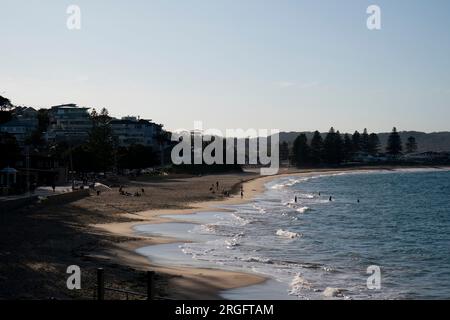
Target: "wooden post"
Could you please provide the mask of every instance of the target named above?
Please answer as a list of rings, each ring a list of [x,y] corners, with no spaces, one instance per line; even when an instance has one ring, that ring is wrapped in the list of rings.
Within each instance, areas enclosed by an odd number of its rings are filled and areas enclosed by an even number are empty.
[[[103,268],[98,268],[97,271],[97,300],[104,300],[104,272]]]
[[[153,271],[147,271],[147,300],[153,300],[154,298],[154,278],[155,272]]]

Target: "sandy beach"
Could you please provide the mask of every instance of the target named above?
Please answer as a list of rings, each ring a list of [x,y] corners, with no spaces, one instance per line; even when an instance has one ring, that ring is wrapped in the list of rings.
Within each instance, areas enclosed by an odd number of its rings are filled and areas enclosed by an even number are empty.
[[[142,224],[156,224],[174,221],[161,216],[170,215],[179,215],[210,211],[220,211],[219,206],[238,204],[250,201],[258,194],[265,191],[264,185],[271,180],[285,176],[309,176],[319,173],[323,174],[343,172],[351,170],[356,171],[364,171],[371,170],[375,168],[358,168],[356,169],[326,169],[304,170],[286,169],[273,176],[247,176],[242,183],[244,190],[243,198],[235,194],[230,197],[217,200],[194,202],[189,202],[184,205],[189,208],[177,209],[158,209],[142,211],[132,214],[125,214],[121,215],[132,221],[126,222],[117,222],[93,225],[95,228],[107,233],[129,238],[137,238],[134,240],[120,243],[107,251],[107,255],[120,263],[144,270],[149,268],[163,274],[167,274],[173,277],[169,284],[169,296],[175,298],[202,299],[215,299],[220,298],[218,294],[222,290],[248,286],[263,282],[268,279],[260,275],[216,269],[203,269],[160,265],[137,253],[136,249],[151,245],[174,243],[184,239],[181,233],[177,239],[157,236],[139,236],[133,231],[133,227]]]
[[[145,270],[150,267],[157,272],[171,275],[176,277],[170,283],[170,297],[194,299],[218,299],[218,291],[261,283],[267,279],[258,275],[246,273],[233,272],[217,269],[204,269],[163,266],[154,264],[134,250],[144,246],[170,243],[180,241],[178,239],[159,237],[144,237],[140,236],[136,240],[118,244],[115,248],[108,250],[108,254],[114,259],[133,268]],[[141,211],[134,214],[126,213],[122,216],[136,221],[121,223],[98,224],[93,226],[101,231],[125,237],[137,237],[132,228],[140,224],[156,224],[172,221],[161,216],[169,214],[188,214],[211,210],[220,211],[216,206],[237,204],[251,200],[255,195],[264,191],[264,183],[275,177],[252,177],[242,182],[244,190],[244,196],[236,195],[219,200],[187,203],[188,209],[165,209]]]
[[[209,190],[211,185],[220,182],[220,188],[235,194],[242,182],[254,179],[259,175],[250,172],[203,176],[172,175],[167,177],[144,179],[138,178],[120,182],[131,193],[145,189],[145,194],[139,197],[120,196],[118,187],[103,192],[98,196],[92,192],[90,197],[62,205],[36,205],[16,211],[8,212],[1,216],[0,233],[0,254],[2,261],[0,268],[0,298],[9,299],[92,299],[95,291],[96,269],[100,267],[105,269],[107,285],[111,287],[145,293],[146,289],[145,273],[141,271],[156,270],[156,287],[158,295],[174,298],[219,298],[215,293],[219,290],[235,287],[239,285],[257,283],[263,280],[259,277],[207,269],[195,270],[179,268],[163,268],[151,265],[147,259],[135,253],[135,249],[145,245],[165,242],[173,240],[149,237],[143,238],[132,233],[130,227],[138,223],[158,222],[158,215],[166,210],[173,212],[190,212],[195,208],[201,207],[200,203],[219,201],[230,198],[226,197],[220,192],[213,193]],[[66,270],[69,265],[79,265],[82,271],[82,290],[67,291],[66,283],[67,277]],[[124,299],[125,295],[109,292],[106,299]],[[254,191],[248,191],[244,199],[250,198]]]
[[[203,176],[172,176],[156,179],[139,178],[124,182],[125,189],[131,193],[144,188],[145,192],[141,197],[122,196],[116,188],[74,202],[61,205],[35,206],[1,215],[0,228],[0,250],[2,263],[0,267],[0,299],[92,299],[95,290],[96,268],[105,268],[107,286],[146,293],[145,270],[155,270],[157,295],[177,299],[221,299],[219,293],[223,290],[246,286],[263,282],[265,278],[259,275],[206,268],[189,268],[159,265],[138,254],[135,249],[155,244],[174,243],[176,239],[135,234],[132,228],[139,224],[163,223],[171,220],[160,216],[167,214],[185,214],[218,209],[214,206],[243,203],[264,190],[264,183],[284,175],[308,175],[333,171],[393,169],[388,167],[353,168],[351,169],[310,169],[306,170],[284,169],[276,176],[262,177],[256,172],[237,173]],[[82,269],[82,289],[71,291],[66,288],[67,267],[76,264]],[[220,192],[212,193],[209,188],[218,181],[221,189],[231,192],[232,197],[226,197]],[[125,299],[122,294],[108,293],[107,299]],[[244,189],[243,200],[238,194],[241,183]]]

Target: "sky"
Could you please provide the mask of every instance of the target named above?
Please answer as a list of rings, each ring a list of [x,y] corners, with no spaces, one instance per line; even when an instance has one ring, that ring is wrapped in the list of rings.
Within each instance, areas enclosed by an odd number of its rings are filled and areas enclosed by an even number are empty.
[[[326,131],[332,126],[344,133],[365,128],[374,132],[390,131],[394,125],[400,130],[414,130],[430,132],[450,130],[450,0],[371,0],[141,0],[124,1],[120,0],[0,0],[1,17],[0,22],[0,94],[9,98],[14,104],[41,107],[70,103],[99,109],[105,107],[116,117],[136,115],[164,124],[167,129],[194,128],[194,121],[202,121],[205,128],[230,129],[278,129],[284,131]],[[368,5],[377,4],[381,10],[381,30],[369,30],[366,25]],[[69,30],[66,25],[69,15],[66,11],[69,5],[78,5],[81,11],[81,30]]]

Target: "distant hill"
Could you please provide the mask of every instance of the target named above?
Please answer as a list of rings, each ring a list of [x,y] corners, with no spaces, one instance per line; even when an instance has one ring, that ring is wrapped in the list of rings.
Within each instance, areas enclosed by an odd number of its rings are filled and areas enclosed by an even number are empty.
[[[408,137],[412,136],[415,137],[418,144],[418,152],[433,151],[437,152],[444,151],[450,151],[450,132],[440,132],[428,133],[413,131],[404,131],[399,133],[401,137],[403,144],[407,141]],[[310,141],[313,135],[313,132],[280,132],[280,142],[287,141],[290,145],[300,133],[304,133],[308,137],[308,141]],[[390,133],[378,133],[382,147],[382,151],[384,151],[386,146],[388,137]],[[325,137],[326,133],[322,133],[322,136]]]

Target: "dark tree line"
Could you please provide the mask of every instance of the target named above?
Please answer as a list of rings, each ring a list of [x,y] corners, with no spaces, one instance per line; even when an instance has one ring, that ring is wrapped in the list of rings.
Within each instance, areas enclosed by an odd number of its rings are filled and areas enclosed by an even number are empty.
[[[94,108],[91,113],[91,117],[93,125],[86,143],[77,146],[66,151],[66,157],[75,171],[82,172],[103,172],[111,170],[115,168],[119,170],[126,169],[141,169],[151,167],[158,163],[158,154],[150,147],[142,145],[133,145],[126,147],[119,146],[110,124],[111,117],[110,117],[107,109],[103,108],[98,114]]]
[[[194,164],[195,152],[199,152],[203,155],[206,149],[216,141],[217,137],[211,137],[211,141],[206,141],[202,139],[201,149],[195,151],[194,144],[194,135],[189,136],[183,136],[179,138],[179,142],[187,138],[191,147],[190,151],[190,163],[174,164],[172,170],[179,173],[200,174],[210,174],[232,172],[242,172],[242,166],[238,162],[238,157],[236,148],[233,144],[232,149],[228,149],[226,139],[222,139],[221,143],[217,149],[212,149],[211,156],[216,158],[216,150],[221,150],[222,156],[216,160],[222,163],[206,163],[202,155],[202,162],[198,164]],[[233,163],[227,163],[227,151],[233,152]],[[180,157],[184,156],[184,149],[179,154]],[[237,141],[237,139],[233,139],[234,145]]]
[[[324,139],[319,131],[315,131],[309,143],[306,134],[301,134],[294,140],[292,151],[292,161],[296,166],[311,165],[337,165],[346,162],[353,161],[357,155],[362,155],[377,156],[380,152],[380,140],[376,133],[369,133],[365,128],[362,133],[355,131],[352,135],[348,134],[343,135],[338,131],[331,127]],[[394,157],[401,155],[403,148],[400,136],[394,127],[388,139],[386,152],[389,156]],[[406,149],[408,153],[417,151],[417,144],[414,137],[410,137],[406,145]]]

